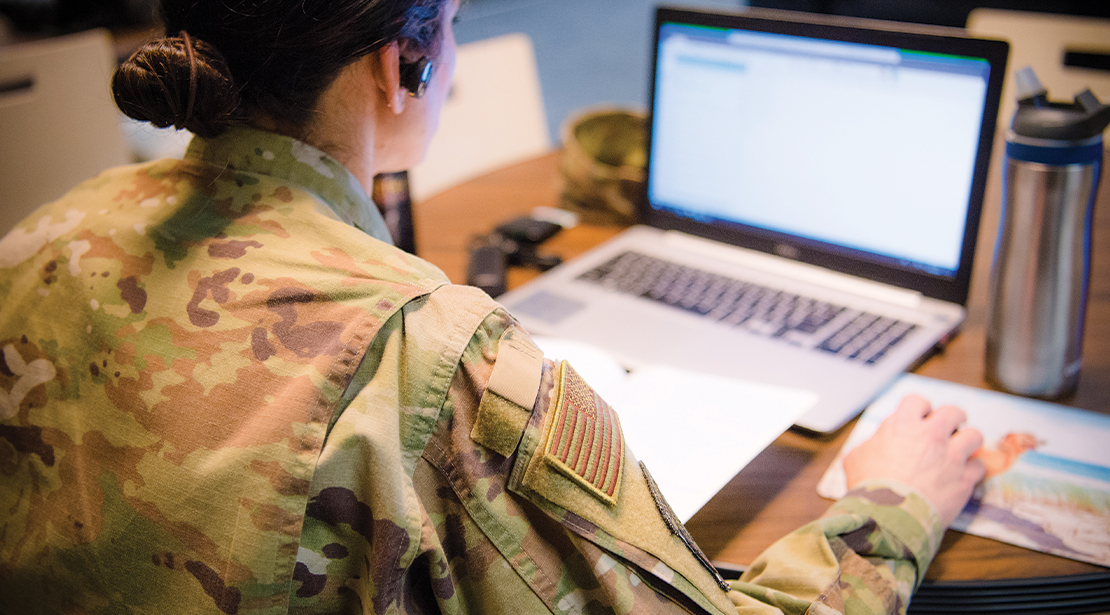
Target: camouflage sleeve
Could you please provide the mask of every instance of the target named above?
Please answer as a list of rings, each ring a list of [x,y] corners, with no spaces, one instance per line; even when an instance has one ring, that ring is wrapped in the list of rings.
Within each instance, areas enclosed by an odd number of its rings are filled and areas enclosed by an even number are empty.
[[[512,613],[680,613],[791,612],[899,608],[932,554],[938,533],[925,531],[928,506],[914,496],[897,499],[890,490],[873,485],[837,503],[827,516],[774,545],[730,591],[672,513],[642,464],[623,445],[616,414],[566,365],[546,361],[511,317],[498,307],[486,309],[419,301],[387,325],[360,369],[346,409],[333,424],[310,493],[291,604],[295,609],[334,611],[359,605],[377,612]],[[457,350],[445,351],[433,338],[461,339]]]
[[[605,446],[594,446],[594,461],[613,461],[581,474],[602,487],[589,487],[585,478],[573,479],[546,459],[543,451],[562,400],[574,399],[596,419],[607,412],[568,366],[545,360],[508,315],[498,310],[475,333],[452,380],[445,408],[451,419],[441,421],[415,468],[413,481],[421,506],[423,560],[417,573],[426,577],[443,613],[511,613],[732,613],[725,583],[714,579],[708,562],[681,528],[668,527],[641,465],[606,434],[619,436],[619,431],[604,432],[603,421],[594,421],[599,431],[575,444],[606,442]]]
[[[938,548],[945,529],[938,514],[929,502],[907,486],[887,481],[865,481],[832,506],[822,518],[781,539],[764,552],[733,587],[730,596],[737,605],[769,605],[785,613],[905,613],[912,593],[920,583],[933,556]]]
[[[446,405],[451,420],[441,421],[416,467],[413,481],[421,503],[423,552],[428,554],[426,573],[444,612],[594,612],[638,613],[707,612],[902,612],[936,549],[944,529],[929,503],[896,484],[867,483],[833,506],[823,518],[787,536],[767,551],[730,592],[669,508],[646,471],[629,450],[614,454],[625,458],[620,473],[609,473],[620,486],[619,490],[589,464],[618,458],[600,452],[580,467],[558,453],[555,441],[568,442],[567,451],[585,451],[604,429],[597,426],[592,436],[575,441],[577,425],[601,425],[608,408],[568,365],[543,361],[537,391],[530,396],[502,388],[503,368],[521,348],[539,354],[508,314],[497,310],[476,331],[451,382]],[[537,366],[535,356],[515,359]],[[586,411],[575,415],[574,404]]]

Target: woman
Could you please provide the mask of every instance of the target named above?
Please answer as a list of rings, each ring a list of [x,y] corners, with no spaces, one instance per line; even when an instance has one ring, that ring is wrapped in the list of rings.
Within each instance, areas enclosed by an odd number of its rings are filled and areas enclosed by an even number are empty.
[[[819,520],[776,543],[731,590],[716,574],[626,449],[613,413],[568,366],[546,362],[509,314],[475,289],[452,286],[435,267],[395,249],[368,195],[374,173],[406,169],[421,159],[454,71],[453,0],[230,1],[164,0],[167,37],[147,45],[121,67],[113,82],[119,107],[133,117],[197,133],[184,161],[165,160],[106,172],[39,210],[0,242],[0,350],[0,469],[0,612],[655,612],[902,610],[936,549],[942,532],[967,499],[983,467],[969,456],[982,440],[974,430],[957,430],[963,413],[912,399],[845,463],[854,491]]]

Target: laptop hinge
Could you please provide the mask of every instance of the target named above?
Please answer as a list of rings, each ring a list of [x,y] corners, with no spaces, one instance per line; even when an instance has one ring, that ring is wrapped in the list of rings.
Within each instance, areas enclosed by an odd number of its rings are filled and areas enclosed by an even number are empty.
[[[768,273],[822,286],[913,309],[919,308],[923,299],[923,293],[870,281],[832,271],[813,265],[793,261],[701,238],[677,231],[665,231],[664,243],[675,248],[694,252]]]

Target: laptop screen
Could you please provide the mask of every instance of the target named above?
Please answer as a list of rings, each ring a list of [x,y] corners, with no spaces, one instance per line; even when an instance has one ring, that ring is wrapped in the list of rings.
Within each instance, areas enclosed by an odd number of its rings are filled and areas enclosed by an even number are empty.
[[[971,54],[965,39],[801,23],[785,29],[781,21],[661,10],[658,24],[649,163],[648,204],[661,218],[713,229],[704,234],[777,253],[852,272],[886,269],[887,277],[953,282],[970,263],[977,226],[1003,68],[982,55]]]

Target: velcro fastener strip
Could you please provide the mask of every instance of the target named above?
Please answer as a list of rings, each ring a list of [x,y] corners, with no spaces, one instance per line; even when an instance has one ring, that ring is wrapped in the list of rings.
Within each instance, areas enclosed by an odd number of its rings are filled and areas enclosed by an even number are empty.
[[[533,407],[538,394],[543,368],[543,355],[536,347],[525,341],[513,338],[503,338],[499,345],[498,356],[486,387],[504,398],[529,410]]]

